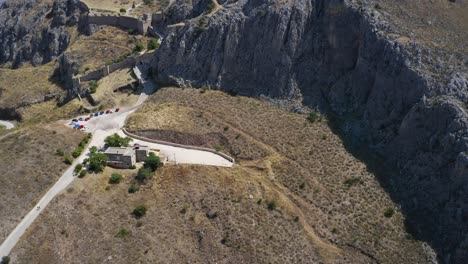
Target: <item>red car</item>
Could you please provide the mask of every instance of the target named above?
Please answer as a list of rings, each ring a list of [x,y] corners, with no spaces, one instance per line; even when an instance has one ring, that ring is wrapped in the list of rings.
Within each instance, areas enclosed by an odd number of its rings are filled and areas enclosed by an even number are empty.
[[[77,128],[80,129],[84,128],[84,125],[81,125]]]
[[[109,108],[108,111],[107,109],[105,113],[107,114],[111,113],[110,112]]]
[[[85,120],[85,121],[89,121],[90,119],[90,117],[86,117]]]

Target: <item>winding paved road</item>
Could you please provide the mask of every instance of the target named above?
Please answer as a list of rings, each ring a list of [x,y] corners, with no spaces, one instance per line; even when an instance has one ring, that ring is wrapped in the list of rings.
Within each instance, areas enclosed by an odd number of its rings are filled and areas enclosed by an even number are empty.
[[[155,84],[151,81],[147,81],[141,70],[135,67],[134,72],[141,81],[144,88],[138,100],[133,107],[127,109],[123,109],[119,112],[93,118],[85,124],[90,127],[89,132],[93,134],[91,142],[81,156],[76,159],[73,163],[63,174],[59,179],[40,200],[34,207],[22,220],[9,235],[0,247],[0,257],[7,256],[22,236],[34,221],[56,195],[63,191],[75,178],[73,172],[76,165],[82,162],[85,158],[89,156],[89,148],[92,146],[103,147],[105,138],[114,133],[124,135],[121,129],[124,125],[126,118],[138,108],[148,97],[155,89]],[[187,149],[147,142],[143,142],[139,140],[134,140],[134,142],[149,146],[152,148],[160,149],[161,153],[170,161],[175,163],[196,164],[230,167],[234,164],[220,156],[213,153],[197,150]]]
[[[16,126],[12,123],[11,122],[5,121],[0,120],[0,126],[5,126],[7,130],[8,129],[11,129],[15,127]]]

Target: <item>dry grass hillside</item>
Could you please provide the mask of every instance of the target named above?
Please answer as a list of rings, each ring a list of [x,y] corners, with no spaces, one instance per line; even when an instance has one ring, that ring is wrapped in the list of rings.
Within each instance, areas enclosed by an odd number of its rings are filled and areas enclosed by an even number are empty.
[[[64,157],[56,154],[56,150],[62,150],[65,155],[69,155],[78,144],[85,134],[77,131],[73,131],[57,124],[22,128],[2,132],[0,136],[0,240],[1,243],[25,214],[33,208],[34,204],[56,181],[64,170],[68,165],[64,164]]]
[[[72,57],[80,64],[79,73],[82,74],[96,70],[104,66],[124,59],[131,54],[136,45],[136,43],[141,42],[146,49],[148,38],[138,35],[130,35],[128,31],[116,27],[108,26],[104,26],[91,36],[80,35],[72,46],[67,51],[67,55]]]
[[[468,52],[468,48],[466,44],[468,40],[468,2],[465,0],[436,0],[426,1],[404,0],[387,0],[383,1],[373,1],[375,9],[399,29],[406,37],[410,37],[418,42],[430,47],[460,54],[467,56]]]
[[[13,70],[9,69],[0,68],[0,107],[10,107],[22,102],[28,102],[43,98],[47,94],[55,93],[64,91],[59,86],[49,81],[49,76],[53,73],[55,66],[54,62],[37,67],[25,67]]]
[[[426,263],[426,255],[421,244],[405,232],[402,214],[380,186],[374,176],[365,165],[347,152],[340,138],[333,133],[324,121],[308,122],[305,116],[284,111],[257,100],[212,91],[168,88],[160,90],[127,121],[128,129],[146,136],[183,143],[208,146],[228,152],[237,158],[234,169],[196,166],[168,166],[157,171],[153,180],[142,186],[136,194],[129,194],[127,190],[134,181],[135,171],[125,171],[125,180],[118,185],[107,185],[108,178],[113,171],[109,169],[102,175],[90,175],[73,183],[67,191],[58,197],[31,228],[12,253],[14,263],[41,263],[46,260],[50,263],[100,263],[107,259],[119,263],[185,263]],[[131,214],[134,207],[144,203],[148,209],[146,216],[136,220]]]

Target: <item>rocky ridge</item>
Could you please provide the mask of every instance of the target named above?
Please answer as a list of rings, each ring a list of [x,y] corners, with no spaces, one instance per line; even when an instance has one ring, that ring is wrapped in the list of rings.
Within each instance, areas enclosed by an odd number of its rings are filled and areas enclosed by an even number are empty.
[[[72,26],[78,26],[81,12],[79,7],[78,0],[61,0],[59,1],[23,1],[19,2],[9,1],[4,2],[0,9],[0,23],[3,27],[0,31],[0,64],[11,63],[10,67],[17,68],[27,63],[37,66],[51,61],[61,54],[69,45],[72,37]]]
[[[402,206],[408,218],[408,226],[417,238],[427,240],[437,250],[440,260],[447,263],[459,263],[468,257],[468,227],[463,224],[468,218],[468,116],[467,112],[468,92],[467,56],[465,50],[450,52],[419,43],[404,35],[388,19],[384,10],[373,1],[332,1],[314,0],[283,1],[253,0],[225,1],[223,8],[211,16],[199,16],[200,2],[178,0],[169,7],[163,25],[179,23],[178,27],[166,27],[167,36],[161,46],[153,66],[157,79],[163,83],[183,87],[211,87],[250,96],[274,98],[282,106],[301,112],[303,105],[321,110],[337,117],[343,134],[357,145],[367,144],[376,154],[380,155],[398,172],[382,178],[389,191]],[[449,8],[467,8],[464,1],[451,2]]]

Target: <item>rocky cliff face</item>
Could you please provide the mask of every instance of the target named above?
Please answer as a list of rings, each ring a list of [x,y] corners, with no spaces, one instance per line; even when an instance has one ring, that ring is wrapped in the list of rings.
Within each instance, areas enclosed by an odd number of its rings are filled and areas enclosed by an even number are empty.
[[[35,66],[43,64],[52,60],[62,53],[70,44],[72,28],[69,27],[78,25],[81,12],[77,0],[37,1],[6,1],[2,6],[0,10],[0,23],[2,26],[0,30],[0,64],[11,63],[13,68],[19,67],[25,63],[29,62]]]
[[[232,91],[249,96],[267,96],[291,103],[282,106],[293,108],[301,103],[338,116],[343,133],[357,143],[364,142],[400,171],[384,181],[389,183],[389,191],[401,204],[408,217],[408,224],[417,238],[428,240],[438,252],[441,260],[448,263],[459,263],[468,257],[468,210],[468,116],[467,112],[468,92],[468,77],[466,65],[466,53],[448,52],[426,46],[403,35],[385,17],[381,7],[371,1],[360,2],[337,0],[307,0],[285,1],[251,0],[225,1],[224,7],[212,16],[199,16],[198,2],[178,0],[170,7],[165,22],[177,23],[186,20],[185,27],[168,27],[167,36],[161,47],[154,65],[155,75],[162,83],[184,87],[208,87]],[[459,5],[464,9],[466,3],[462,1]]]

